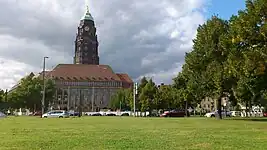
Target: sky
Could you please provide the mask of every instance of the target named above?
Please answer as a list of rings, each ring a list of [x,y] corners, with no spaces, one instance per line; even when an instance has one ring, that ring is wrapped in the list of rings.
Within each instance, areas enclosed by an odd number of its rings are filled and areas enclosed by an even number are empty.
[[[244,0],[134,0],[89,0],[89,5],[90,11],[95,20],[99,42],[99,47],[100,63],[110,65],[115,72],[128,73],[132,79],[137,80],[144,76],[151,77],[157,83],[171,83],[173,78],[179,73],[184,62],[184,53],[190,51],[193,45],[192,41],[195,37],[197,27],[202,24],[211,16],[215,14],[225,19],[229,19],[232,14],[236,14],[238,10],[244,8]],[[77,28],[80,18],[84,15],[85,7],[85,0],[0,0],[0,72],[0,89],[9,89],[23,77],[31,72],[41,72],[43,57],[48,55],[47,64],[47,69],[51,70],[55,66],[60,63],[72,63],[74,54],[74,42]]]

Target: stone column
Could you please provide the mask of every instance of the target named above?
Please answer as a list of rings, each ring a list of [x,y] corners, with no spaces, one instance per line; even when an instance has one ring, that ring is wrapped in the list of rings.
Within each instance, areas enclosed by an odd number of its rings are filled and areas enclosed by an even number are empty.
[[[61,99],[60,108],[61,110],[64,105],[65,95],[64,96],[65,90],[66,89],[62,89],[62,97],[61,95],[62,98]]]
[[[67,108],[68,112],[70,108],[70,92],[71,94],[70,90],[70,86],[68,86],[68,93],[67,91],[68,97]]]
[[[55,97],[53,101],[53,105],[52,103],[53,109],[57,106],[55,106],[58,100],[58,88],[56,88]]]
[[[94,111],[94,107],[95,97],[95,87],[93,85],[92,90],[92,92],[91,105],[92,108],[91,109],[92,113]]]

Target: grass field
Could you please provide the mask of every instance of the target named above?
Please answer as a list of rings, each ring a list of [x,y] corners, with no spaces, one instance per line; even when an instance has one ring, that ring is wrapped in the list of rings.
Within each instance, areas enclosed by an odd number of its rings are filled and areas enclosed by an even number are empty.
[[[120,150],[133,149],[151,150],[192,149],[201,149],[205,150],[212,149],[216,150],[223,149],[238,149],[242,150],[249,149],[261,150],[267,149],[267,120],[219,120],[203,118],[144,118],[122,117],[86,117],[80,118],[56,119],[43,119],[35,117],[12,117],[4,119],[0,119],[0,150],[76,150],[87,150],[91,149],[95,150],[108,149]]]

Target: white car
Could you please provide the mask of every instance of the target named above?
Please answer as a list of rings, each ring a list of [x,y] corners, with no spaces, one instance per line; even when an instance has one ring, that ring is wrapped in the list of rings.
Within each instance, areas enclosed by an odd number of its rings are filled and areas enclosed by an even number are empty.
[[[231,116],[234,117],[240,117],[241,116],[241,112],[239,111],[231,111]]]
[[[6,115],[4,113],[0,112],[0,118],[6,118]]]
[[[214,117],[218,115],[218,111],[216,111],[214,112],[207,113],[206,112],[205,117]],[[231,117],[231,112],[229,111],[227,111],[226,114],[227,117]],[[223,111],[221,112],[222,116],[225,116],[225,112]]]
[[[48,112],[42,115],[42,118],[69,118],[70,116],[70,115],[67,111],[61,110],[54,110],[49,112]]]

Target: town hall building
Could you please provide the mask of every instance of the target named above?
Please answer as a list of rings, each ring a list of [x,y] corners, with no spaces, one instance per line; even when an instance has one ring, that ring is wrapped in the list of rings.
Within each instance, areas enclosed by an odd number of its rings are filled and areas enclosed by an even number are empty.
[[[51,71],[46,71],[45,74],[46,78],[50,78],[54,80],[57,88],[55,97],[53,101],[50,105],[54,109],[58,109],[77,110],[80,106],[83,112],[90,111],[97,111],[103,108],[108,108],[109,103],[112,95],[116,93],[120,89],[126,88],[130,88],[133,86],[133,82],[128,74],[122,73],[115,73],[109,65],[103,65],[99,64],[99,59],[98,46],[99,46],[94,19],[90,13],[88,8],[88,6],[84,15],[81,19],[77,31],[75,42],[75,50],[73,60],[73,64],[59,64]]]

